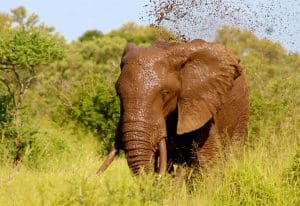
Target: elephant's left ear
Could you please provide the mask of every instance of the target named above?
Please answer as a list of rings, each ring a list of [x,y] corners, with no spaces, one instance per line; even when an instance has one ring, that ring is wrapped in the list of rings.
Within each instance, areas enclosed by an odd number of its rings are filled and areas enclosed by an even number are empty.
[[[174,63],[179,69],[181,78],[182,86],[178,102],[178,118],[177,133],[180,134],[187,133],[198,129],[211,119],[216,114],[220,107],[224,102],[226,97],[226,93],[230,91],[233,86],[234,79],[236,79],[241,73],[241,69],[239,65],[239,60],[229,51],[224,47],[218,44],[210,43],[201,40],[188,43],[183,47],[175,49],[174,57],[176,57],[176,53],[181,52],[177,55],[181,58],[173,58]]]
[[[123,52],[120,64],[120,68],[122,69],[124,64],[126,60],[126,55],[130,55],[130,54],[135,52],[138,48],[135,43],[133,43],[129,42],[125,47]]]

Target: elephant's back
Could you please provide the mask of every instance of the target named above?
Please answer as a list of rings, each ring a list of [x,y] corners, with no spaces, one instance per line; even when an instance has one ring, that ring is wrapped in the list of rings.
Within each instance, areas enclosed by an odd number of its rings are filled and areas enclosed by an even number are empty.
[[[232,89],[228,94],[224,103],[221,108],[218,112],[215,119],[218,130],[221,134],[228,136],[231,140],[235,140],[240,141],[244,143],[248,130],[247,125],[248,127],[249,111],[249,98],[248,89],[244,72],[242,71],[241,75],[236,79],[234,81],[234,85]]]

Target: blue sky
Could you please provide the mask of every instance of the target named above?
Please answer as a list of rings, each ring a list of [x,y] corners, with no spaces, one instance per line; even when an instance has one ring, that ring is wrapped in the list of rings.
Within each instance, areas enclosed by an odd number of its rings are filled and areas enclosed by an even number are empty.
[[[25,6],[30,13],[35,12],[40,16],[40,20],[46,24],[55,27],[58,32],[65,36],[67,40],[71,41],[76,39],[87,30],[92,29],[97,29],[106,32],[118,27],[127,22],[132,21],[141,24],[148,24],[147,19],[141,20],[140,17],[145,16],[145,10],[144,5],[150,0],[65,0],[0,0],[0,12],[7,12],[11,9],[21,5]],[[300,0],[267,0],[265,1],[275,2],[279,1],[285,8],[287,13],[292,13],[297,14],[290,17],[282,17],[287,24],[287,27],[278,26],[279,33],[269,36],[268,37],[281,42],[288,50],[300,52]],[[251,0],[251,2],[264,2],[264,0]],[[278,7],[273,12],[276,16],[276,12],[281,9]],[[233,1],[241,2],[241,0],[230,0]],[[263,38],[264,34],[258,33]],[[282,15],[279,12],[278,15]]]
[[[57,31],[64,35],[69,40],[77,39],[82,33],[89,29],[98,29],[104,32],[107,32],[114,28],[116,28],[129,21],[146,24],[146,21],[143,22],[139,19],[142,15],[144,9],[143,5],[145,5],[146,0],[47,0],[0,0],[0,12],[7,12],[11,9],[21,5],[25,6],[30,13],[34,12],[38,14],[41,21],[48,25],[55,27]]]

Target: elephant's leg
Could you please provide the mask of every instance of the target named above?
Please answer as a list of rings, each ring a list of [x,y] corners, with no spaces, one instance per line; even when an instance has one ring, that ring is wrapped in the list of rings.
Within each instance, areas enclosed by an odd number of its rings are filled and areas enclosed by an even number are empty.
[[[222,137],[222,141],[229,150],[232,144],[233,145],[243,146],[247,137],[247,133],[249,114],[249,100],[248,91],[246,83],[246,79],[244,74],[243,74],[235,80],[234,86],[228,95],[226,100],[216,115],[215,120],[218,130]]]
[[[218,154],[221,148],[220,145],[219,139],[219,135],[216,127],[213,123],[209,129],[208,135],[206,138],[200,137],[202,138],[198,149],[197,150],[197,158],[200,165],[200,168],[205,170],[211,167],[216,163]]]
[[[175,170],[174,173],[175,181],[178,186],[181,187],[184,185],[185,179],[186,171],[184,167],[180,165],[178,165]]]
[[[243,157],[245,145],[246,140],[248,131],[247,125],[248,119],[248,115],[243,115],[245,116],[240,116],[239,121],[239,122],[234,129],[233,134],[233,135],[230,140],[231,140],[231,143],[226,145],[224,155],[229,158],[230,157],[240,158]]]

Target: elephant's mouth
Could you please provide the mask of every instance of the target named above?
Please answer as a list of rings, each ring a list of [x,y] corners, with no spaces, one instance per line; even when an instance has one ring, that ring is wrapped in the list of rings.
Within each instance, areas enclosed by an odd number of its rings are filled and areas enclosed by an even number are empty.
[[[151,136],[146,132],[144,132],[145,124],[143,123],[139,123],[138,131],[136,128],[137,125],[133,126],[132,122],[127,123],[122,132],[124,148],[123,148],[125,152],[127,161],[130,168],[134,174],[138,174],[143,171],[147,173],[152,172],[157,172],[160,176],[164,174],[166,170],[167,166],[167,152],[166,141],[165,137],[161,138],[158,143],[155,143],[155,138],[151,139]],[[117,155],[119,151],[118,149],[114,147],[101,166],[97,172],[98,175],[104,172],[112,162]],[[160,135],[156,132],[156,138]],[[157,128],[156,126],[151,128]]]

